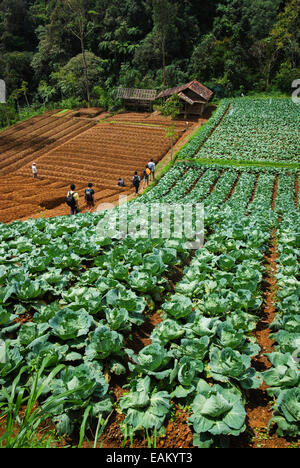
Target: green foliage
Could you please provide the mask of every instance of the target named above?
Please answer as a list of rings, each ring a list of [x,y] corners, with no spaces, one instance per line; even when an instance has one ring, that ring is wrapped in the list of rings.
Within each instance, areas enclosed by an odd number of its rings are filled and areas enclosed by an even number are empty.
[[[280,67],[273,81],[273,82],[275,89],[279,89],[286,93],[290,93],[291,91],[291,85],[293,81],[298,79],[300,75],[300,67],[294,68],[290,61],[287,61],[280,64]]]
[[[181,111],[182,103],[181,99],[175,94],[175,95],[171,96],[165,103],[159,106],[156,106],[155,109],[159,111],[165,116],[169,116],[173,119],[174,119],[179,115]]]
[[[203,436],[206,436],[206,442],[212,436],[231,435],[237,435],[245,430],[245,423],[246,413],[242,403],[241,395],[233,389],[224,387],[217,384],[211,387],[209,384],[200,379],[197,386],[197,394],[191,406],[193,413],[189,420],[193,425],[196,436],[194,440],[194,444],[202,448],[204,440]]]
[[[128,394],[120,398],[120,408],[122,411],[126,411],[127,415],[123,425],[130,425],[133,433],[139,430],[148,429],[156,429],[157,431],[160,429],[171,406],[170,401],[170,397],[168,393],[164,391],[156,391],[152,389],[150,377],[146,376],[144,379],[140,379],[132,383],[132,388],[129,394]]]
[[[121,397],[118,407],[124,415],[123,436],[133,438],[134,433],[145,430],[150,446],[170,415],[173,401],[190,406],[191,413],[189,421],[194,433],[194,445],[204,447],[223,445],[232,435],[236,436],[245,430],[245,401],[246,391],[260,387],[264,377],[269,386],[268,393],[277,400],[272,422],[279,433],[295,435],[298,430],[297,413],[299,376],[295,355],[299,347],[299,317],[296,311],[299,292],[297,253],[299,216],[295,207],[294,190],[296,171],[269,168],[243,167],[234,193],[227,201],[227,196],[236,180],[236,173],[231,166],[202,165],[182,162],[172,168],[153,189],[141,197],[147,204],[158,198],[177,204],[178,200],[204,202],[208,229],[205,246],[197,251],[184,269],[182,279],[171,289],[172,268],[186,266],[189,255],[184,239],[159,239],[126,237],[122,240],[95,236],[96,224],[105,217],[105,213],[18,222],[0,226],[0,347],[0,401],[4,403],[22,366],[26,366],[18,383],[18,391],[25,393],[34,381],[30,369],[44,365],[37,382],[42,386],[38,397],[39,405],[56,400],[47,413],[62,436],[77,431],[82,445],[86,430],[94,421],[102,429],[114,406],[109,382],[112,375],[124,375],[128,392]],[[278,213],[283,217],[280,231],[278,280],[280,301],[277,306],[283,313],[277,315],[272,326],[278,350],[268,358],[274,367],[261,375],[251,366],[251,359],[261,351],[252,336],[262,301],[263,260],[273,227],[278,227]],[[151,344],[136,352],[131,346],[133,328],[143,325],[151,307],[162,312],[162,321],[150,335]],[[270,205],[276,175],[278,180],[278,199],[273,213]],[[28,311],[33,315],[30,323],[14,320]],[[256,174],[260,175],[253,202],[248,206],[256,179]],[[218,176],[218,180],[212,193],[207,192]],[[283,206],[288,206],[288,213],[284,213]]]
[[[189,406],[195,446],[204,447],[219,446],[245,430],[247,391],[259,387],[264,378],[275,404],[270,426],[274,424],[279,435],[297,437],[299,433],[299,371],[298,367],[299,335],[299,217],[294,195],[297,171],[271,168],[274,160],[292,161],[297,151],[298,114],[290,99],[238,99],[222,101],[210,121],[179,153],[179,157],[211,158],[206,164],[180,163],[172,168],[140,199],[149,205],[159,199],[175,205],[179,202],[205,204],[205,246],[196,251],[190,262],[186,239],[96,238],[95,227],[105,214],[81,215],[75,219],[63,218],[32,220],[0,226],[0,404],[6,427],[0,443],[10,447],[49,445],[53,439],[36,440],[35,433],[46,419],[51,418],[61,436],[79,432],[79,447],[83,444],[86,429],[97,420],[96,441],[115,405],[124,415],[124,435],[132,438],[135,432],[145,430],[150,447],[172,411],[173,400]],[[196,77],[219,89],[218,96],[246,93],[272,86],[289,91],[288,79],[299,69],[299,0],[292,0],[283,7],[277,2],[236,1],[212,2],[203,10],[194,2],[123,2],[67,2],[79,15],[66,16],[62,2],[31,2],[31,8],[22,0],[2,1],[0,17],[0,64],[9,89],[8,116],[13,122],[17,118],[15,103],[22,119],[22,105],[29,99],[50,108],[61,96],[64,108],[73,108],[87,98],[87,77],[96,104],[108,108],[115,106],[114,89],[117,85],[162,88],[162,82],[171,87]],[[267,355],[273,367],[261,375],[251,367],[251,359],[261,351],[253,336],[263,298],[263,261],[274,227],[278,234],[277,284],[277,313],[271,326],[276,352]],[[132,331],[144,323],[151,310],[162,310],[162,321],[150,335],[151,344],[137,352],[131,349]],[[125,375],[128,392],[116,403],[109,391],[111,374]],[[219,166],[212,161],[228,159],[247,162],[239,165],[240,180],[232,163]],[[172,271],[177,265],[184,269],[182,278],[174,287]],[[175,98],[165,105],[171,117],[178,111]],[[278,181],[276,207],[270,209],[275,177]],[[32,322],[24,323],[22,319],[29,312]],[[23,19],[29,28],[25,32],[21,27]],[[6,115],[1,114],[1,122],[5,125]],[[84,34],[77,33],[81,22]],[[19,410],[26,405],[25,416]]]
[[[300,427],[299,421],[300,415],[300,390],[299,386],[294,388],[282,390],[279,394],[275,404],[275,412],[269,423],[268,427],[275,425],[277,428],[277,432],[279,436],[283,436],[287,435],[292,437],[296,437],[299,435]]]
[[[269,97],[257,99],[251,98],[237,98],[233,100],[228,111],[209,139],[203,145],[197,155],[199,158],[255,161],[284,161],[289,162],[296,161],[296,154],[298,154],[298,144],[294,137],[296,131],[298,110],[297,105],[293,103],[292,99],[274,98]],[[221,106],[224,110],[224,105],[220,106],[218,110],[213,117],[212,123],[218,123],[217,118],[221,111]],[[285,125],[282,127],[282,118],[285,114]],[[256,133],[254,140],[254,128]],[[192,141],[190,146],[194,145]]]
[[[47,428],[42,430],[43,425],[50,416],[54,409],[74,393],[73,389],[64,392],[46,399],[41,406],[37,404],[40,396],[51,380],[62,370],[63,366],[56,366],[45,380],[41,380],[43,372],[48,363],[48,358],[46,358],[38,369],[30,369],[26,366],[22,367],[13,382],[9,390],[2,389],[1,402],[1,411],[0,415],[1,419],[5,421],[4,433],[0,438],[0,446],[3,448],[50,448],[58,442],[58,438],[54,436]],[[20,382],[26,372],[29,372],[30,378],[28,388],[20,387]],[[23,410],[24,405],[26,405],[25,413]]]
[[[59,70],[59,72],[52,73],[53,80],[57,82],[57,85],[64,98],[71,98],[71,97],[79,99],[85,96],[86,86],[84,72],[84,64],[82,54],[79,54],[71,59],[66,65]],[[86,51],[86,59],[88,70],[88,77],[91,88],[94,88],[101,78],[102,72],[101,64],[102,60],[92,53]]]
[[[21,88],[24,81],[28,83],[28,93],[21,95],[20,106],[37,103],[41,97],[44,104],[75,98],[90,103],[95,97],[102,107],[111,109],[117,106],[112,90],[118,86],[144,88],[157,88],[178,86],[195,78],[212,88],[218,97],[229,97],[243,93],[270,90],[290,93],[293,77],[298,78],[300,54],[299,43],[299,0],[291,0],[284,5],[278,1],[247,1],[227,0],[221,4],[215,1],[206,6],[205,12],[199,10],[196,0],[183,4],[178,1],[156,1],[151,5],[146,2],[134,2],[126,0],[120,6],[118,1],[100,2],[93,0],[43,3],[38,0],[29,3],[24,0],[3,0],[1,4],[0,23],[0,69],[6,82],[9,96]],[[45,99],[45,85],[55,90]],[[9,108],[9,121],[14,119]]]

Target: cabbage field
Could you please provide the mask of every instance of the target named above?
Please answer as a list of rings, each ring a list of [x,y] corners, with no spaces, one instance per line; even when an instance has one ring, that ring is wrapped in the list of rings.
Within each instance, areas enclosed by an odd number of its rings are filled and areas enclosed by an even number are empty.
[[[209,123],[188,146],[182,150],[179,155],[182,159],[193,157],[200,159],[243,161],[299,162],[300,147],[299,138],[299,108],[291,99],[277,98],[254,99],[246,98],[237,98],[232,100],[227,99],[223,100]]]
[[[254,413],[261,416],[267,407],[264,433],[287,446],[300,445],[300,360],[299,258],[300,252],[299,169],[293,167],[279,168],[193,162],[189,160],[177,163],[149,190],[128,204],[129,223],[142,205],[149,218],[148,231],[130,232],[125,236],[112,236],[109,231],[114,219],[123,222],[124,207],[117,207],[107,216],[107,212],[0,224],[0,404],[2,428],[0,444],[15,446],[25,444],[30,414],[18,420],[21,429],[16,437],[11,421],[11,413],[36,402],[37,424],[50,420],[57,433],[81,446],[85,438],[104,447],[244,447],[255,427],[250,421]],[[171,237],[151,236],[151,206],[159,202],[173,206],[204,203],[204,246],[191,250],[188,230],[183,238],[178,238],[176,213],[172,216]],[[216,140],[226,148],[235,147],[231,139],[239,137],[240,145],[245,145],[250,134],[246,124],[250,114],[261,129],[262,117],[254,112],[250,101],[235,100],[232,115],[227,101],[214,122],[218,126],[199,151],[208,155]],[[296,143],[286,144],[284,154],[277,145],[272,154],[268,153],[281,112],[290,115],[288,102],[275,100],[272,104],[263,101],[259,104],[265,109],[265,150],[267,159],[296,160]],[[291,141],[292,118],[282,130]],[[182,432],[181,440],[170,433],[169,427],[176,431],[177,424]],[[274,106],[275,114],[270,122],[269,106]],[[254,148],[250,148],[248,159],[255,158]],[[104,220],[100,236],[97,227]]]

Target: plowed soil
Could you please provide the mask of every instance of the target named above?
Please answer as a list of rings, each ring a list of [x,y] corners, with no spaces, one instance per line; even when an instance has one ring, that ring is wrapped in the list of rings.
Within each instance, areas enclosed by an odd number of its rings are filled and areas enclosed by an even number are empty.
[[[70,184],[74,181],[71,177],[66,175],[65,180],[35,179],[18,175],[9,177],[0,177],[0,222],[8,223],[17,220],[23,220],[31,218],[62,216],[70,214],[70,209],[65,203]],[[131,189],[123,189],[116,187],[109,189],[100,185],[95,185],[95,208],[104,203],[117,203],[120,195],[130,195]],[[86,212],[89,210],[84,199],[84,190],[87,186],[82,181],[76,184],[76,189],[80,198],[79,206],[82,213]]]
[[[10,222],[15,220],[40,217],[49,217],[69,214],[69,208],[65,202],[67,192],[71,183],[76,183],[76,190],[79,194],[81,212],[87,211],[83,193],[88,182],[93,183],[95,192],[95,210],[101,203],[110,203],[117,204],[120,195],[134,195],[131,181],[136,169],[141,177],[146,164],[151,157],[158,164],[170,150],[171,142],[166,136],[166,128],[174,123],[176,131],[175,143],[180,141],[185,133],[186,129],[190,130],[203,123],[203,119],[193,119],[187,126],[184,120],[172,121],[158,114],[132,113],[123,113],[113,117],[99,108],[74,111],[52,111],[18,124],[0,133],[0,222]],[[37,165],[39,179],[32,179],[31,166],[34,161]],[[126,188],[120,188],[116,185],[118,177],[123,177]],[[119,123],[111,123],[112,119],[120,119]],[[152,122],[149,126],[144,122]]]
[[[52,149],[93,126],[94,124],[89,121],[84,121],[75,119],[69,116],[56,117],[54,112],[46,112],[44,115],[32,118],[24,122],[11,127],[5,130],[0,133],[0,176],[13,173],[28,163],[36,162],[44,154],[48,152]]]
[[[110,187],[115,184],[119,176],[123,177],[127,186],[130,185],[135,169],[141,176],[145,166],[151,157],[157,162],[166,154],[170,147],[170,141],[166,138],[164,129],[158,128],[147,128],[140,126],[109,124],[104,123],[93,127],[64,144],[41,156],[38,160],[38,170],[41,177],[60,179],[65,177],[66,173],[71,174],[74,181],[92,182]],[[27,164],[17,173],[22,174],[29,173],[31,164]]]

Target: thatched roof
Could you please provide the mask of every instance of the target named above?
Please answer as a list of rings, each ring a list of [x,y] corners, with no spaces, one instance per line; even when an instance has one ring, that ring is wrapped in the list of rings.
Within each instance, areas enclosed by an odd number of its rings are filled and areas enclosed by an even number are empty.
[[[122,99],[142,100],[153,101],[156,99],[156,90],[143,89],[127,88],[119,88],[117,91],[117,98]]]
[[[171,88],[161,92],[157,97],[158,98],[168,97],[177,94],[184,100],[190,99],[193,103],[198,102],[205,103],[209,101],[213,94],[213,92],[195,79],[191,82],[174,88]],[[199,97],[197,99],[193,99],[185,94],[184,91],[191,91]]]

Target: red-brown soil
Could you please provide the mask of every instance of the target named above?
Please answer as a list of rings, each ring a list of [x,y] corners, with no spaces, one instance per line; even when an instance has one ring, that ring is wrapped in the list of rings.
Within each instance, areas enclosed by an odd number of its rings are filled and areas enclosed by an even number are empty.
[[[266,391],[267,387],[264,382],[259,389],[247,391],[247,402],[246,408],[247,416],[247,431],[236,438],[232,438],[231,446],[234,448],[286,448],[295,447],[300,448],[300,439],[290,439],[277,436],[272,426],[268,431],[268,424],[272,416],[272,411],[273,399],[267,395]],[[265,255],[265,273],[262,286],[263,296],[263,304],[259,313],[259,319],[256,329],[253,334],[257,341],[261,349],[259,355],[253,358],[252,364],[257,371],[262,372],[270,368],[271,364],[265,355],[275,351],[274,342],[270,337],[271,332],[270,325],[274,320],[276,312],[277,278],[276,280],[278,253],[276,237],[276,229],[273,229],[271,233],[269,248]],[[278,175],[274,180],[274,185],[271,204],[273,210],[275,206],[278,188]]]
[[[31,164],[39,159],[44,154],[59,145],[79,134],[95,124],[88,121],[83,121],[77,120],[68,115],[60,117],[56,117],[54,112],[47,112],[41,116],[35,117],[0,132],[0,175],[12,174],[17,170],[27,164]]]
[[[16,220],[24,220],[28,218],[49,217],[66,215],[70,214],[70,209],[65,203],[68,190],[73,180],[71,177],[66,176],[64,180],[50,180],[42,178],[35,179],[18,175],[8,177],[0,177],[0,222],[7,223]],[[118,201],[120,195],[126,195],[131,193],[131,188],[120,188],[116,186],[113,188],[107,188],[100,185],[95,185],[95,207],[102,203],[114,203]],[[88,208],[84,199],[84,190],[87,186],[82,182],[76,183],[76,190],[81,198],[79,203],[81,212],[87,212]]]
[[[260,372],[272,367],[265,354],[274,351],[274,341],[270,339],[270,335],[271,331],[269,325],[274,319],[275,314],[276,290],[276,272],[278,255],[276,241],[276,233],[273,229],[271,237],[269,250],[265,257],[265,266],[266,272],[263,283],[263,304],[260,311],[260,317],[254,335],[261,349],[259,355],[253,358],[253,365],[256,370]],[[266,445],[262,442],[268,441],[268,444],[274,444],[273,448],[277,447],[281,439],[276,436],[274,438],[268,434],[267,429],[268,423],[272,415],[271,399],[265,394],[266,386],[264,382],[258,390],[248,390],[248,403],[246,407],[247,415],[247,423],[248,429],[247,433],[240,437],[238,441],[255,449]]]
[[[128,186],[136,169],[141,176],[145,166],[151,157],[157,163],[166,153],[170,147],[170,142],[165,135],[165,130],[158,127],[150,128],[139,126],[108,124],[104,123],[95,126],[68,142],[40,157],[37,162],[39,174],[43,177],[59,179],[64,178],[66,173],[72,174],[73,181],[92,182],[109,187],[116,184],[118,177],[122,177]],[[30,164],[22,168],[18,173],[23,174],[30,172]]]
[[[151,157],[157,163],[163,159],[170,149],[171,142],[166,136],[166,127],[174,123],[158,114],[122,113],[113,117],[123,122],[113,124],[103,118],[108,114],[99,108],[63,112],[57,111],[46,112],[41,116],[35,117],[0,132],[0,222],[8,222],[21,219],[67,215],[70,211],[65,202],[67,192],[71,183],[75,183],[80,197],[81,212],[87,211],[83,195],[87,183],[93,182],[95,191],[95,209],[102,203],[118,204],[120,195],[132,196],[134,191],[130,182],[136,169],[142,177],[143,169]],[[203,119],[192,119],[186,133],[186,122],[181,120],[174,121],[177,134],[175,141],[180,142],[184,135],[188,134],[192,129],[201,124]],[[38,171],[38,179],[33,179],[31,171],[32,162],[36,162]],[[116,186],[119,175],[124,178],[126,187],[122,189]],[[143,125],[144,121],[151,121],[151,125]]]

